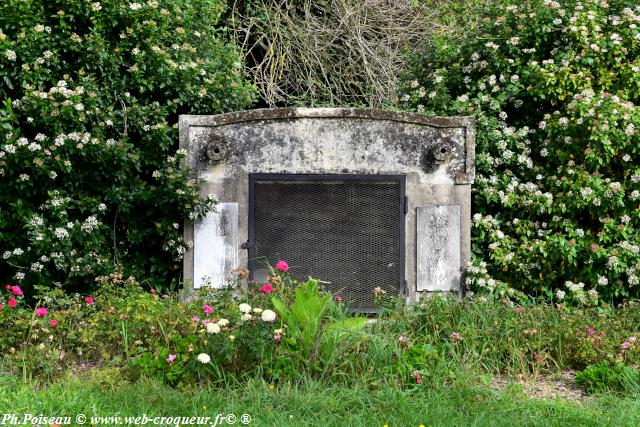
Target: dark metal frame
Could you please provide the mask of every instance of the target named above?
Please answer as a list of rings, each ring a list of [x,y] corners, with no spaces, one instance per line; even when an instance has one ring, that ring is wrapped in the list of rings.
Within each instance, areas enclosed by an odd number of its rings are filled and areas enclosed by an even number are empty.
[[[399,296],[405,292],[405,231],[406,225],[405,216],[406,196],[405,192],[406,184],[406,175],[400,175],[346,174],[307,174],[249,173],[248,210],[248,241],[242,247],[248,250],[249,281],[253,280],[256,258],[255,248],[254,211],[254,201],[255,181],[265,180],[272,181],[390,181],[398,181],[400,185],[400,199],[398,208],[400,213],[399,258],[400,265],[399,270],[398,286]]]

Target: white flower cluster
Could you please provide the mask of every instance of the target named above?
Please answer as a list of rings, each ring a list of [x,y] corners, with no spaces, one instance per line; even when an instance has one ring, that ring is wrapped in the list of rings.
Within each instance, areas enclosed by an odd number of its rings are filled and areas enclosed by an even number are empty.
[[[43,218],[37,215],[33,215],[30,220],[29,223],[30,226],[35,227],[42,227],[44,226],[44,222]]]
[[[91,232],[97,228],[99,224],[99,223],[95,216],[89,216],[89,217],[85,219],[81,226],[81,230],[85,232]]]
[[[67,239],[69,237],[69,233],[65,228],[59,227],[55,229],[54,233],[57,238],[61,240]]]
[[[585,285],[581,282],[577,283],[574,284],[574,283],[570,281],[566,281],[565,284],[565,285],[571,292],[575,293],[583,289]]]

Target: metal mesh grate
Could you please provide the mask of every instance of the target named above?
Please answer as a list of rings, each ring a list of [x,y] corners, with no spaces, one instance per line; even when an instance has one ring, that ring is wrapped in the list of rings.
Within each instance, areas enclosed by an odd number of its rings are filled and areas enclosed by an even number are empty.
[[[379,287],[391,294],[398,294],[404,273],[404,222],[403,209],[404,187],[403,177],[355,176],[309,177],[273,175],[265,177],[261,175],[251,178],[250,239],[254,244],[249,254],[251,271],[259,276],[266,263],[273,263],[279,259],[285,259],[291,267],[291,273],[300,280],[311,276],[326,282],[324,288],[342,296],[355,311],[371,311],[373,307],[373,289]]]

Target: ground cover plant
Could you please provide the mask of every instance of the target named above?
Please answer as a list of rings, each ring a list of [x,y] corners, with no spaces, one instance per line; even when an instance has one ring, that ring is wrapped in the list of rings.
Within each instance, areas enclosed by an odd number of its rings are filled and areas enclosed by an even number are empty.
[[[182,239],[181,225],[184,219],[192,219],[212,208],[214,199],[199,199],[196,186],[189,182],[179,164],[184,153],[176,150],[178,113],[215,113],[242,109],[252,102],[252,90],[244,80],[241,59],[220,28],[225,2],[221,0],[124,2],[118,1],[5,1],[0,2],[0,206],[0,277],[18,283],[31,297],[34,284],[86,291],[94,284],[93,278],[113,271],[115,266],[163,286],[177,286],[181,270],[180,258],[189,244]]]
[[[0,299],[0,318],[4,329],[0,342],[5,368],[24,378],[53,379],[78,366],[92,366],[112,371],[132,382],[150,376],[177,388],[259,378],[272,383],[310,379],[334,384],[358,383],[375,390],[389,386],[405,388],[445,386],[474,378],[476,382],[495,375],[536,377],[569,369],[579,371],[594,365],[640,367],[640,346],[637,341],[640,313],[635,302],[616,307],[575,307],[547,304],[515,305],[508,300],[494,301],[483,297],[463,300],[440,295],[409,307],[402,300],[376,297],[384,309],[374,323],[365,326],[365,318],[348,314],[348,305],[339,297],[323,292],[315,279],[299,282],[291,277],[283,260],[271,269],[270,283],[241,285],[242,272],[235,285],[220,290],[204,289],[190,296],[145,291],[134,278],[117,273],[100,278],[100,288],[90,295],[70,294],[58,289],[41,288],[35,305],[28,305],[18,285],[8,286]],[[632,384],[638,378],[627,376]]]
[[[477,175],[474,185],[473,260],[467,281],[471,288],[502,296],[526,295],[573,304],[594,304],[600,301],[613,302],[638,295],[640,200],[640,111],[637,105],[640,99],[640,7],[634,2],[621,0],[570,2],[539,1],[486,3],[480,21],[466,32],[438,37],[425,50],[414,55],[405,80],[404,105],[420,113],[444,115],[474,115],[477,120]]]

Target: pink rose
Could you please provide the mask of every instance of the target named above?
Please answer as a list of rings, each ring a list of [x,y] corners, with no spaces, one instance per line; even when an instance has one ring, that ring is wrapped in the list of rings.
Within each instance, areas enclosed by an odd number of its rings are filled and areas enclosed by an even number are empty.
[[[171,354],[167,357],[166,361],[171,364],[176,358],[176,354]]]
[[[627,349],[631,347],[631,343],[627,341],[626,341],[622,343],[621,346],[622,349]]]
[[[12,286],[11,289],[12,294],[17,295],[22,295],[23,293],[20,287],[16,285],[14,286]]]
[[[0,305],[0,310],[1,310],[3,306],[2,305],[1,303]]]
[[[8,304],[11,308],[15,308],[17,304],[17,300],[15,298],[11,298],[8,300]]]
[[[422,384],[423,382],[421,375],[417,370],[416,370],[411,373],[411,375],[414,379],[415,378],[417,384]]]
[[[335,297],[335,301],[340,302],[344,301],[343,300],[343,297],[339,295],[336,295]]]
[[[259,292],[262,293],[268,294],[274,291],[273,286],[270,284],[268,283],[259,288]]]
[[[288,264],[283,260],[282,259],[278,261],[275,267],[275,269],[283,272],[287,272],[289,268]]]
[[[58,323],[59,322],[55,319],[51,319],[49,323],[51,327],[56,327]]]
[[[94,300],[93,297],[89,296],[88,296],[84,298],[84,300],[88,305],[92,305],[94,304]]]
[[[281,336],[280,334],[276,334],[275,336],[274,334],[274,339],[276,342],[280,342],[281,340]]]
[[[209,306],[210,305],[205,304],[202,308],[205,314],[209,315],[212,314],[213,310],[213,307]]]
[[[586,333],[589,335],[594,335],[595,331],[593,328],[587,328]]]
[[[46,308],[42,307],[40,307],[35,310],[35,312],[36,316],[40,317],[44,317],[46,316],[48,312]]]
[[[195,322],[200,322],[200,317],[196,316],[195,316],[191,318],[193,319],[192,320]]]

